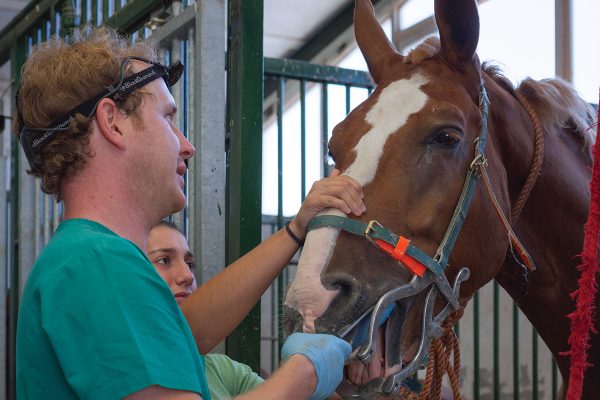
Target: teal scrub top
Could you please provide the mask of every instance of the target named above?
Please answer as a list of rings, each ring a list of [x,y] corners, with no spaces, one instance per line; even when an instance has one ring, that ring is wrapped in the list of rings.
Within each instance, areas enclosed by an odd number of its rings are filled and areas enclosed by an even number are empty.
[[[36,262],[28,279],[22,298],[19,312],[17,332],[17,396],[19,400],[34,399],[119,399],[149,386],[156,385],[172,389],[196,392],[205,400],[210,399],[206,381],[203,357],[199,354],[190,329],[171,292],[142,251],[134,244],[95,222],[81,219],[72,219],[62,222]]]

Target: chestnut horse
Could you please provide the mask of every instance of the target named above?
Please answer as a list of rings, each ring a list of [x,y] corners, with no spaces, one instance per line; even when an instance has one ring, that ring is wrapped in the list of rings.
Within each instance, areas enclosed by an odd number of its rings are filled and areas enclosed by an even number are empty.
[[[568,382],[569,359],[559,354],[567,350],[570,322],[567,316],[575,308],[570,294],[577,289],[577,266],[590,199],[591,147],[595,139],[589,127],[594,123],[594,112],[566,82],[556,79],[537,81],[526,79],[516,88],[493,67],[481,65],[475,52],[479,36],[479,18],[475,0],[435,0],[435,14],[440,38],[427,40],[405,57],[396,52],[376,20],[370,0],[357,0],[355,14],[355,36],[377,86],[373,93],[335,128],[328,147],[338,169],[363,184],[367,213],[354,219],[329,210],[312,222],[294,279],[286,297],[286,332],[297,331],[353,334],[361,316],[368,322],[368,337],[355,345],[355,362],[347,367],[344,398],[370,398],[397,393],[398,386],[422,364],[431,339],[440,336],[441,321],[448,315],[458,316],[476,290],[494,278],[511,295],[553,353],[564,382]],[[582,399],[598,399],[600,391],[600,336],[595,334],[587,358],[594,365],[587,370]],[[379,327],[381,317],[393,305],[390,317]],[[524,268],[532,259],[537,269],[527,272]]]

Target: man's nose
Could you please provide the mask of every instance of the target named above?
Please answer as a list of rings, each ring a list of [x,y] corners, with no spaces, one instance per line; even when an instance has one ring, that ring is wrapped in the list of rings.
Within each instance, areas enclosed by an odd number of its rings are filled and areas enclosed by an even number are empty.
[[[180,130],[176,128],[180,143],[180,155],[181,153],[183,159],[185,160],[191,158],[196,154],[196,150],[194,146],[192,144],[183,134]]]

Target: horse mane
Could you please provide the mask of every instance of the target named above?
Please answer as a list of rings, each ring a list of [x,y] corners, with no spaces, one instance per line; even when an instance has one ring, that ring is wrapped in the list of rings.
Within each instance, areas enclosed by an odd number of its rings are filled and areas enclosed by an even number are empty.
[[[595,140],[595,130],[591,128],[597,123],[596,112],[592,106],[583,100],[572,85],[560,78],[556,78],[537,80],[526,78],[515,88],[512,84],[502,73],[499,67],[486,62],[481,69],[492,78],[499,85],[513,95],[517,92],[524,96],[535,109],[541,122],[546,125],[558,125],[581,137],[584,142],[584,146],[589,149]]]
[[[495,83],[514,96],[517,91],[524,96],[534,108],[543,124],[547,126],[553,125],[560,126],[581,137],[584,142],[584,147],[590,149],[595,140],[595,129],[590,129],[597,124],[597,114],[593,107],[582,99],[572,85],[560,78],[536,80],[529,78],[524,79],[516,88],[503,73],[500,67],[489,62],[483,62],[482,71],[493,79]],[[404,64],[418,63],[432,58],[440,52],[440,41],[438,37],[433,36],[426,39],[408,53],[403,59]]]

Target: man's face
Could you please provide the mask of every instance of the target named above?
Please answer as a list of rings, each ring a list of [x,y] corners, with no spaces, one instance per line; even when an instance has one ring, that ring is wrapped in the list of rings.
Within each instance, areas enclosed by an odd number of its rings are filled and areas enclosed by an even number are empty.
[[[174,116],[177,111],[174,100],[163,79],[157,79],[140,89],[144,94],[142,103],[138,109],[137,116],[130,116],[130,135],[132,146],[131,166],[127,170],[131,178],[130,182],[136,182],[139,193],[138,200],[153,217],[162,218],[185,207],[184,182],[183,176],[187,169],[184,160],[193,157],[195,150],[193,146],[173,123]],[[133,61],[136,72],[146,67],[145,63]]]

